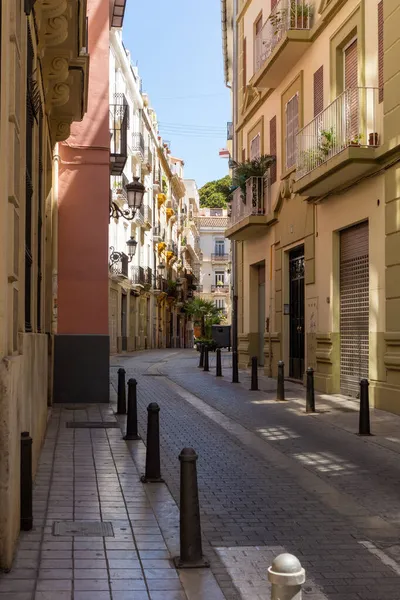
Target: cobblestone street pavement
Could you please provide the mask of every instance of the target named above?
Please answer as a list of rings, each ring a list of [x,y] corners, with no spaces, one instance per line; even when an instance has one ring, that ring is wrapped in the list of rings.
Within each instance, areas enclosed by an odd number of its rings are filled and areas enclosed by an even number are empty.
[[[300,387],[287,382],[288,403],[275,402],[275,382],[261,378],[261,392],[250,392],[248,375],[241,374],[242,385],[230,384],[230,370],[226,369],[222,380],[197,368],[198,354],[193,351],[154,351],[113,358],[111,373],[115,389],[117,367],[124,366],[128,377],[138,378],[139,427],[141,435],[145,436],[147,405],[154,400],[160,404],[161,450],[163,475],[175,500],[179,501],[179,451],[186,446],[193,446],[199,454],[198,466],[204,549],[212,564],[212,569],[228,600],[239,598],[250,600],[270,598],[265,574],[274,555],[286,550],[298,556],[308,575],[303,596],[311,600],[400,600],[400,573],[399,436],[400,418],[375,411],[372,415],[372,428],[376,425],[379,435],[369,438],[361,438],[354,434],[356,421],[355,402],[317,397],[321,412],[313,416],[304,415],[304,390]],[[177,539],[176,518],[165,518],[165,536]],[[131,450],[138,464],[143,463],[143,453],[133,442]],[[227,354],[223,362],[230,363]]]

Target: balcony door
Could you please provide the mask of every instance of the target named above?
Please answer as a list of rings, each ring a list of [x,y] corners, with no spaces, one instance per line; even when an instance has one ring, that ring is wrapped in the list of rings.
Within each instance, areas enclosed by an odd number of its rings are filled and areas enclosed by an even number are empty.
[[[215,243],[215,254],[218,256],[223,256],[225,253],[225,244],[224,240],[216,240]]]
[[[224,286],[225,282],[225,272],[223,271],[216,271],[215,274],[215,285],[218,286]]]
[[[361,134],[359,122],[358,105],[359,107],[358,96],[358,43],[356,38],[351,41],[343,50],[343,57],[344,89],[347,90],[347,105],[348,113],[347,117],[349,129],[348,134],[349,139],[348,142],[354,142],[358,140],[358,136]]]

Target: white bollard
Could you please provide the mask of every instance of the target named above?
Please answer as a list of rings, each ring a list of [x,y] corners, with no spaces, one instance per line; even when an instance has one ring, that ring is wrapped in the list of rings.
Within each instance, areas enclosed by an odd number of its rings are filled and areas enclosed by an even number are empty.
[[[268,569],[268,578],[271,585],[271,600],[302,600],[302,585],[305,581],[305,571],[298,559],[294,556],[288,553],[284,553],[276,557],[271,565]]]

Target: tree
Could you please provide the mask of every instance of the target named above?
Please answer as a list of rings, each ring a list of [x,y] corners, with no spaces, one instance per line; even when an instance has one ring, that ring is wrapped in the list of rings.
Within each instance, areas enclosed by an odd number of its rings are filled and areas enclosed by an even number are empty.
[[[185,312],[192,317],[195,323],[201,325],[201,335],[203,338],[211,335],[211,325],[220,323],[221,319],[221,311],[212,301],[208,301],[201,298],[195,298],[185,305]]]
[[[226,208],[228,199],[231,192],[232,181],[230,176],[228,175],[221,179],[208,182],[199,190],[200,200],[200,207],[219,208]]]

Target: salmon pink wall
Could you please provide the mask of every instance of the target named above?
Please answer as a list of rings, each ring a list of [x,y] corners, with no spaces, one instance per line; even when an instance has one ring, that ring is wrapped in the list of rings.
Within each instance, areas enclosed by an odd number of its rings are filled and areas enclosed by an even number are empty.
[[[82,122],[73,124],[69,139],[59,145],[60,162],[58,220],[58,334],[108,334],[108,233],[109,211],[109,91],[108,87],[109,37],[109,4],[103,0],[88,0],[90,69],[89,80],[88,110]]]

